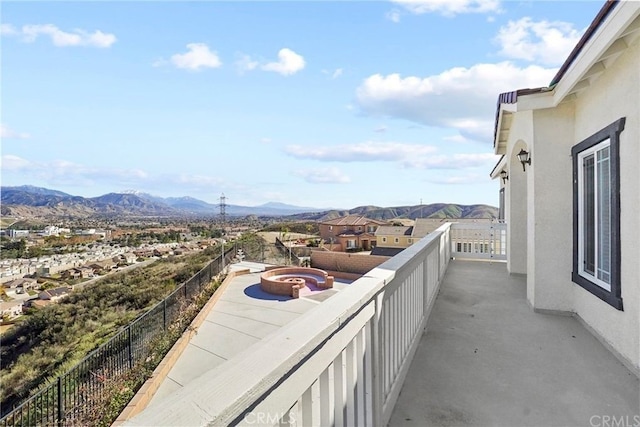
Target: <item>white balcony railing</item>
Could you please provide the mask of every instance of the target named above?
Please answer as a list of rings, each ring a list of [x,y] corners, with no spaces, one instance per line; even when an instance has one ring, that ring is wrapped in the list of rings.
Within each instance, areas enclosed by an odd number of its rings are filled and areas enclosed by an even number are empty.
[[[451,232],[458,227],[447,223],[415,244],[371,271],[314,309],[304,314],[269,337],[182,388],[161,404],[147,409],[125,425],[310,425],[379,426],[387,424],[424,329],[451,255]]]
[[[503,222],[501,223],[454,223],[451,228],[452,258],[507,260],[506,247],[506,242],[507,224]]]

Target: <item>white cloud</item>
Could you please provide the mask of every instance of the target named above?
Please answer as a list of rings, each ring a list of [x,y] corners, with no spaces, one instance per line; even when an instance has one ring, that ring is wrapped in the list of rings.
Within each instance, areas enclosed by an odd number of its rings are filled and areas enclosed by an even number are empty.
[[[448,176],[442,176],[440,175],[437,177],[427,181],[435,184],[454,185],[476,185],[480,182],[484,181],[487,183],[491,183],[491,179],[489,178],[488,174],[481,175],[476,173],[469,173],[471,174]]]
[[[21,181],[44,181],[53,185],[96,186],[101,185],[113,188],[165,189],[174,186],[186,188],[190,191],[203,190],[209,191],[213,188],[220,187],[226,183],[220,177],[186,174],[174,174],[170,173],[158,175],[153,175],[141,169],[127,169],[94,167],[63,160],[56,160],[48,162],[35,162],[13,155],[8,154],[2,156],[1,163],[2,172],[19,174]],[[235,187],[227,184],[226,187]]]
[[[337,168],[333,167],[329,167],[327,168],[322,168],[310,170],[306,169],[293,171],[294,175],[298,176],[311,183],[330,184],[341,184],[350,182],[350,177],[346,175]]]
[[[423,169],[464,169],[473,168],[481,166],[489,167],[494,165],[498,157],[491,153],[475,153],[471,154],[461,153],[463,154],[443,155],[437,155],[420,158],[407,159],[404,166]]]
[[[19,185],[28,182],[35,183],[53,188],[83,188],[92,193],[100,189],[106,189],[105,193],[115,189],[132,188],[153,194],[172,192],[179,195],[196,195],[201,194],[204,200],[210,199],[211,195],[227,191],[237,195],[244,193],[247,201],[254,200],[265,196],[263,189],[257,190],[253,187],[249,187],[243,182],[228,181],[222,177],[175,172],[153,173],[140,169],[101,167],[96,167],[64,160],[42,162],[29,160],[15,155],[5,154],[0,159],[0,168],[2,172],[3,179],[8,182],[15,182]]]
[[[0,24],[0,34],[3,35],[7,35],[9,36],[18,34],[18,31],[10,24]]]
[[[310,159],[324,161],[349,162],[390,161],[404,161],[411,158],[421,158],[435,153],[437,149],[432,146],[391,142],[367,142],[349,145],[316,147],[308,147],[297,145],[292,145],[285,148],[285,152],[294,157],[302,159]]]
[[[241,54],[235,63],[236,67],[237,67],[239,72],[242,73],[246,71],[250,71],[255,69],[259,66],[259,62],[253,59],[248,55]]]
[[[75,29],[70,32],[66,32],[52,24],[24,25],[19,30],[8,24],[3,24],[1,30],[2,35],[17,36],[21,36],[25,42],[33,42],[41,35],[48,36],[54,45],[59,47],[78,46],[86,46],[102,48],[107,48],[114,44],[117,40],[115,35],[98,30],[91,32],[81,29]]]
[[[30,137],[29,133],[19,132],[15,131],[11,129],[4,125],[0,125],[0,138],[7,139],[26,139]]]
[[[291,75],[305,68],[305,61],[303,57],[292,50],[287,48],[283,48],[278,53],[278,62],[270,62],[261,66],[262,70],[276,72],[285,76]]]
[[[496,102],[498,94],[520,88],[546,86],[557,70],[532,65],[525,68],[519,67],[510,62],[506,61],[495,64],[478,64],[468,68],[458,67],[447,70],[439,74],[425,77],[402,77],[398,74],[382,75],[376,74],[366,78],[356,90],[356,100],[362,112],[375,116],[401,118],[423,125],[457,129],[462,136],[478,141],[492,141],[492,136]]]
[[[196,71],[202,68],[219,68],[222,64],[216,52],[212,52],[206,44],[202,43],[190,43],[186,45],[188,52],[181,54],[175,54],[171,56],[171,63],[178,68],[192,70]]]
[[[168,61],[162,58],[159,58],[153,62],[152,65],[154,67],[162,67],[166,65],[168,65]]]
[[[374,132],[379,133],[384,133],[389,129],[386,126],[382,125],[383,126],[379,126],[374,129]]]
[[[385,15],[386,18],[395,23],[399,23],[400,21],[400,12],[397,10],[394,10],[387,12]]]
[[[30,164],[29,161],[14,155],[3,155],[2,157],[1,166],[2,170],[7,171],[20,171],[29,168]]]
[[[350,145],[315,147],[305,147],[298,145],[287,146],[285,152],[295,158],[331,162],[394,162],[405,168],[430,169],[465,169],[478,167],[489,168],[495,164],[496,156],[491,153],[474,153],[440,154],[435,146],[389,142],[369,142]]]
[[[343,69],[341,68],[337,68],[332,74],[332,79],[336,79],[337,78],[343,74]]]
[[[447,137],[443,137],[443,140],[446,141],[456,143],[464,143],[469,142],[469,140],[463,136],[459,134],[450,136]]]
[[[530,18],[526,17],[516,21],[511,21],[500,29],[495,41],[501,46],[500,54],[510,58],[539,62],[548,65],[560,65],[580,39],[582,32],[575,29],[572,24],[564,22],[550,22],[546,21],[534,22]]]
[[[392,0],[392,2],[404,8],[410,12],[415,14],[434,13],[439,13],[442,15],[451,17],[459,14],[474,13],[496,13],[501,11],[499,0]]]
[[[202,188],[210,188],[213,186],[219,186],[224,182],[220,178],[200,175],[181,174],[176,177],[172,178],[167,177],[171,181],[181,184],[186,184],[197,187]]]

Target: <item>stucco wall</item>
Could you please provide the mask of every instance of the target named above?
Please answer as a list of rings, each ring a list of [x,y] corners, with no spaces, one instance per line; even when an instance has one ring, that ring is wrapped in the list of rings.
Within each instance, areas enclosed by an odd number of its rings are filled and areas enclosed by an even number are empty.
[[[406,248],[415,242],[409,242],[410,237],[394,235],[378,235],[377,238],[378,246],[381,247],[404,248]],[[396,237],[398,240],[398,242],[395,242]],[[386,241],[382,240],[386,237]],[[416,241],[420,239],[415,239]]]
[[[390,258],[385,256],[367,255],[333,252],[329,252],[313,251],[311,255],[311,266],[322,270],[351,273],[364,274],[383,263]]]
[[[552,109],[535,110],[534,115],[534,140],[532,148],[532,159],[533,167],[527,172],[529,180],[528,273],[527,280],[529,289],[534,292],[533,305],[536,309],[573,312],[573,283],[567,281],[571,276],[573,247],[572,240],[573,209],[572,160],[569,149],[575,143],[574,138],[574,107],[572,103],[566,103]]]
[[[638,164],[640,157],[640,52],[640,44],[637,40],[595,83],[595,84],[577,99],[576,106],[575,142],[579,142],[606,126],[622,117],[626,117],[625,130],[620,134],[621,220],[621,288],[624,311],[617,310],[578,286],[574,286],[574,301],[575,311],[583,320],[638,369],[640,369],[640,246],[640,170]]]
[[[517,160],[517,153],[523,148],[529,150],[533,136],[531,120],[532,112],[520,112],[514,117],[511,128],[506,156],[508,167],[509,180],[505,194],[505,219],[507,223],[507,251],[509,255],[507,264],[508,272],[515,274],[527,274],[527,173],[523,171],[521,163]]]

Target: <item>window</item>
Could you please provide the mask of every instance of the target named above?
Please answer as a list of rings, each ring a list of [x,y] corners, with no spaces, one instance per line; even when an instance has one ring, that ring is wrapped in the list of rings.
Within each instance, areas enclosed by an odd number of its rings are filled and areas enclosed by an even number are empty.
[[[394,238],[394,242],[397,243],[399,243],[399,238],[395,237],[397,238]]]
[[[361,225],[360,227],[359,225],[357,228],[357,231],[361,231],[362,229]]]
[[[387,240],[386,237],[382,237],[382,242],[385,243],[386,243]]]
[[[412,244],[412,238],[408,238],[407,240],[408,244]]]
[[[573,220],[573,265],[572,280],[596,296],[619,310],[623,310],[620,282],[620,190],[619,167],[619,135],[624,128],[625,120],[623,117],[572,148],[573,168],[573,203],[574,207]]]

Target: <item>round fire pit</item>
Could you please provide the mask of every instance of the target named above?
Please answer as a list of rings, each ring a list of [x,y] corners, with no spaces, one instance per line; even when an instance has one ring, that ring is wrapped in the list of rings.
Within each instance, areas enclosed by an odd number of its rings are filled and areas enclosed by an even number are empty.
[[[268,270],[262,273],[260,285],[262,290],[271,294],[289,296],[295,298],[299,297],[300,290],[306,287],[311,287],[323,289],[333,288],[334,276],[329,276],[325,271],[318,269],[306,267],[280,267]]]

